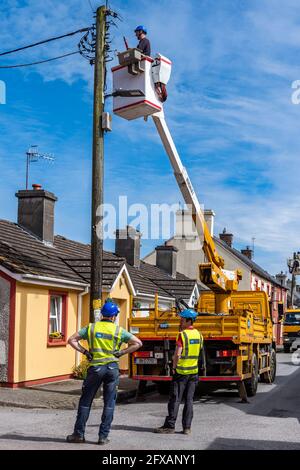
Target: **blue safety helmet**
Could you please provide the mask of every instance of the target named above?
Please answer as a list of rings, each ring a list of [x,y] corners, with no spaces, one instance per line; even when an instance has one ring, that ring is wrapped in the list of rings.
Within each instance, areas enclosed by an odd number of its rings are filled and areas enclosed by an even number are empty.
[[[112,317],[118,315],[119,311],[120,313],[119,307],[111,300],[113,299],[107,299],[105,302],[105,303],[101,309],[101,312],[102,316],[107,317]]]
[[[191,309],[185,309],[179,313],[179,315],[181,318],[190,319],[194,321],[197,317],[197,312],[195,310]]]
[[[146,35],[147,34],[147,30],[145,26],[143,25],[138,25],[135,30],[135,32],[139,31],[143,31]]]

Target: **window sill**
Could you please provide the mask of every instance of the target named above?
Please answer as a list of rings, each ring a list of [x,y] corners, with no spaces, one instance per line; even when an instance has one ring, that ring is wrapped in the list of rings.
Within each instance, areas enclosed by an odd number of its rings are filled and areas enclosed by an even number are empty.
[[[48,338],[47,345],[47,347],[64,346],[68,345],[67,344],[67,341],[63,340],[64,339],[52,338]]]

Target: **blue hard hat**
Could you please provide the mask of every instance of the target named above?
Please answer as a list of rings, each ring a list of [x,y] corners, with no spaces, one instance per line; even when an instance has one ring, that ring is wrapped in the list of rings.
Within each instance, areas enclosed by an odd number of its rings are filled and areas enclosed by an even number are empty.
[[[105,303],[101,309],[101,314],[105,317],[112,317],[118,315],[119,311],[120,311],[118,306],[110,299],[106,299]]]
[[[197,312],[195,310],[191,309],[186,309],[182,311],[179,314],[180,317],[183,318],[187,319],[196,320],[197,316]]]
[[[142,31],[146,34],[147,34],[147,30],[145,26],[143,25],[138,25],[135,30],[135,32],[138,31]]]

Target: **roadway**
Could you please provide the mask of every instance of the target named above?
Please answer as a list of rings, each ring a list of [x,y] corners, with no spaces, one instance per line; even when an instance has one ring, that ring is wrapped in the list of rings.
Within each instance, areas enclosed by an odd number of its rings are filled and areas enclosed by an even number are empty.
[[[289,450],[300,449],[300,366],[292,363],[291,354],[278,353],[278,367],[276,381],[273,385],[259,384],[257,396],[250,399],[250,404],[242,404],[235,390],[219,391],[196,399],[194,403],[194,418],[191,437],[180,434],[181,425],[179,416],[175,434],[162,436],[153,433],[153,429],[163,424],[168,399],[155,393],[148,394],[143,401],[130,401],[117,405],[109,444],[101,449],[110,450],[114,449],[125,450],[218,449],[284,449]],[[100,450],[99,446],[95,445],[101,410],[92,410],[86,431],[86,443],[78,445],[65,443],[65,436],[72,432],[76,411],[69,410],[27,409],[0,407],[0,449],[89,449]]]

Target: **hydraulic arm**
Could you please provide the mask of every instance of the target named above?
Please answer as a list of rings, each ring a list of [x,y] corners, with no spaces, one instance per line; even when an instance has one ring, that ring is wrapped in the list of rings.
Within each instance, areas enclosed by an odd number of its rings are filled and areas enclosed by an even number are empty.
[[[214,241],[207,226],[201,207],[186,170],[182,163],[171,135],[165,120],[163,111],[152,115],[154,122],[170,161],[179,187],[183,196],[185,202],[192,210],[192,215],[195,226],[200,239],[203,237],[203,250],[208,261],[199,265],[200,280],[212,290],[216,295],[216,313],[228,313],[230,306],[230,293],[237,290],[239,281],[241,278],[241,273],[239,270],[235,271],[229,271],[224,269],[224,260],[217,252]]]

